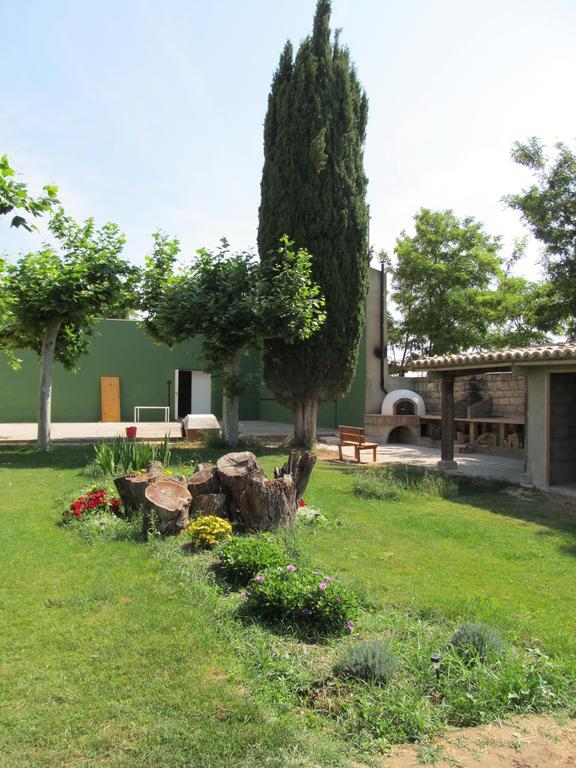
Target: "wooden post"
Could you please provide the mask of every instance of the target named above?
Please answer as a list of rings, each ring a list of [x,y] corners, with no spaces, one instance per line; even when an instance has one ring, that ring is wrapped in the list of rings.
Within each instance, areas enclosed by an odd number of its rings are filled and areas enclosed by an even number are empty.
[[[454,377],[451,373],[444,372],[442,375],[441,390],[442,396],[442,422],[441,459],[437,465],[440,469],[448,470],[457,468],[457,463],[454,459],[454,433],[455,429],[454,418]]]

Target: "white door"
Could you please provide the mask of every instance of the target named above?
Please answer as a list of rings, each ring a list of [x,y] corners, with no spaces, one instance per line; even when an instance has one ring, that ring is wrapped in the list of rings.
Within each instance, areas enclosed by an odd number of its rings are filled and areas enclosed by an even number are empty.
[[[201,371],[192,371],[192,391],[191,414],[211,414],[211,375]]]

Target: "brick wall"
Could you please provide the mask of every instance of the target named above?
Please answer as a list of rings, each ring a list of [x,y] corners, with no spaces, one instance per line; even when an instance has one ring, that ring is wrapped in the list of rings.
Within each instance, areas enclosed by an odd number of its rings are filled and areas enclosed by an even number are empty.
[[[515,375],[511,373],[496,373],[456,378],[455,387],[456,416],[464,417],[468,406],[486,397],[490,397],[492,401],[491,415],[497,417],[523,416],[525,408],[526,386],[525,377]],[[410,389],[419,393],[425,402],[427,412],[432,414],[441,412],[441,392],[439,379],[424,377],[404,377],[398,382],[402,388]]]

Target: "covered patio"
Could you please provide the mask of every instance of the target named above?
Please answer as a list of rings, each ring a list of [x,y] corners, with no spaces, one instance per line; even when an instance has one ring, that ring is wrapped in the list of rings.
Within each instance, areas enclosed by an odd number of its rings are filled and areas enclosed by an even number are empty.
[[[441,414],[441,457],[437,467],[446,470],[456,470],[459,464],[455,459],[455,441],[456,421],[454,410],[454,382],[457,377],[509,371],[526,378],[527,397],[524,417],[515,420],[516,427],[522,426],[525,452],[524,471],[520,479],[525,485],[562,490],[576,489],[576,344],[550,344],[531,347],[465,353],[422,358],[413,362],[410,367],[413,371],[427,371],[441,380],[442,405]],[[511,419],[496,419],[500,433],[505,434]]]

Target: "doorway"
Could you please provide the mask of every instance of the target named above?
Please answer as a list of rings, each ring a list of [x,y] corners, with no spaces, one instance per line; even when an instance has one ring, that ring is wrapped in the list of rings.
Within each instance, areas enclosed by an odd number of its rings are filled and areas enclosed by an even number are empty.
[[[207,414],[211,413],[211,376],[203,371],[185,370],[177,369],[175,372],[175,415],[176,419],[180,419],[190,414]]]
[[[550,377],[549,404],[549,485],[576,485],[576,373],[551,373]]]

